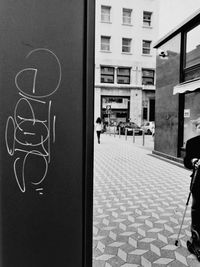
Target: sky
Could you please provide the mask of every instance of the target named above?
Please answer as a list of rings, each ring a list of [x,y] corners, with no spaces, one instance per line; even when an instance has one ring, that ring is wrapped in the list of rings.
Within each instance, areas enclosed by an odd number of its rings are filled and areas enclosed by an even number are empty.
[[[160,7],[159,20],[159,38],[161,38],[170,31],[195,12],[198,9],[200,9],[200,0],[159,0]]]

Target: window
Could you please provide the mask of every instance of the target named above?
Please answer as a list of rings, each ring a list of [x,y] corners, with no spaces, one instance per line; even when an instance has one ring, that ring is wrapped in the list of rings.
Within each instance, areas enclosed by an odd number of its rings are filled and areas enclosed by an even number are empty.
[[[104,51],[110,51],[110,37],[106,36],[101,36],[101,50]]]
[[[148,69],[142,69],[142,84],[145,85],[154,85],[154,70]]]
[[[151,48],[150,50],[151,45],[151,41],[143,40],[143,45],[142,50],[143,54],[150,54]]]
[[[130,9],[123,9],[123,24],[125,24],[130,25],[131,23],[131,18],[132,10]]]
[[[186,40],[185,47],[185,53],[184,72],[184,81],[192,80],[193,79],[200,78],[200,24],[199,24],[194,27],[186,32],[185,35],[185,42]]]
[[[103,98],[103,103],[107,104],[108,103],[121,103],[119,104],[123,103],[123,98],[119,97],[107,97]]]
[[[114,83],[114,67],[101,66],[101,83]]]
[[[122,38],[122,52],[129,53],[131,52],[131,39],[126,38]]]
[[[188,32],[187,31],[186,38],[186,61],[185,63],[186,67],[190,67],[196,65],[196,64],[200,64],[200,53],[199,55],[200,49],[200,25],[198,25],[198,26],[194,28]]]
[[[117,83],[120,84],[130,84],[130,68],[118,68],[117,71]]]
[[[109,6],[101,6],[101,21],[104,22],[110,22],[110,13],[111,7]]]
[[[150,12],[144,11],[143,14],[143,25],[146,26],[150,27],[151,25],[151,21],[152,13]]]

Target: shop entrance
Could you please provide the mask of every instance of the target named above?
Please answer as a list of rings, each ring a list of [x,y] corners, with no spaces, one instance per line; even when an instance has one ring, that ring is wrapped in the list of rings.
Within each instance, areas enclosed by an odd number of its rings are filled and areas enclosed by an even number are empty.
[[[149,121],[155,121],[155,99],[150,99],[149,106]]]
[[[116,125],[120,122],[126,122],[129,120],[130,114],[130,97],[118,96],[102,96],[101,99],[101,116],[103,120],[104,125],[108,125],[113,126],[111,125]]]

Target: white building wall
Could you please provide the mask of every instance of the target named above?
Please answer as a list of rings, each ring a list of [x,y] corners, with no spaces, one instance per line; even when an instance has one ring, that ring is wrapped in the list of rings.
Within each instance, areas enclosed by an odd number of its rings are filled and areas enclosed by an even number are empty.
[[[95,107],[94,110],[94,118],[96,121],[96,118],[101,117],[101,88],[95,88],[94,103]]]
[[[140,89],[141,91],[146,87],[142,85],[142,68],[155,69],[156,65],[156,50],[153,49],[153,45],[158,37],[158,16],[159,0],[96,0],[96,17],[95,48],[95,93],[100,94],[96,99],[101,100],[102,90],[102,85],[105,93],[106,83],[100,84],[100,65],[118,67],[131,67],[131,84],[123,86],[129,88],[129,95],[131,99],[130,104],[130,116],[132,120],[137,117],[137,121],[141,121],[142,115],[142,92],[137,94],[141,96],[141,100],[137,101],[133,99],[133,88]],[[101,22],[101,5],[110,6],[111,8],[111,19],[110,23],[105,23]],[[123,8],[132,9],[132,25],[123,25],[122,20],[122,12]],[[111,42],[110,46],[111,48],[109,52],[101,51],[101,36],[111,36]],[[131,38],[132,42],[131,53],[122,53],[122,38]],[[143,11],[147,11],[152,12],[152,27],[143,27]],[[151,40],[151,55],[142,55],[142,40]],[[116,92],[122,85],[117,84],[116,79],[113,85],[117,90],[108,90],[108,94],[117,95]],[[96,109],[101,108],[99,103],[95,100],[95,114],[101,114]],[[155,86],[151,86],[151,90],[155,90]],[[109,89],[112,84],[108,84]]]

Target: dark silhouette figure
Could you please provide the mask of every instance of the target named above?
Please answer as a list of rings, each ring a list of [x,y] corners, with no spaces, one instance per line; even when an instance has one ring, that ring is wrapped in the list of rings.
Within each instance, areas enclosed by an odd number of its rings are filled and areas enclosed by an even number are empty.
[[[199,168],[200,162],[200,119],[198,119],[192,122],[196,125],[196,130],[198,135],[188,140],[186,144],[186,155],[184,159],[184,163],[185,167],[192,170],[193,168],[192,178],[194,175],[194,171],[198,168],[196,177],[195,182],[191,190],[192,196],[191,217],[191,237],[190,241],[187,242],[188,250],[192,253],[196,255],[198,260],[200,261],[200,170],[200,166]]]
[[[95,129],[96,129],[97,136],[98,144],[100,144],[100,137],[102,129],[102,122],[100,117],[98,117],[96,121]]]

